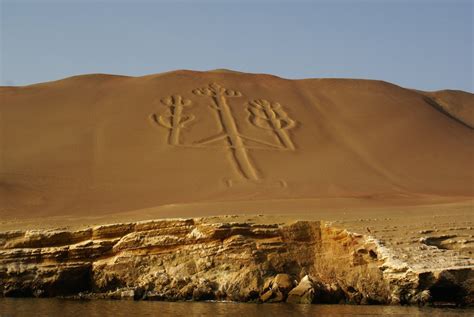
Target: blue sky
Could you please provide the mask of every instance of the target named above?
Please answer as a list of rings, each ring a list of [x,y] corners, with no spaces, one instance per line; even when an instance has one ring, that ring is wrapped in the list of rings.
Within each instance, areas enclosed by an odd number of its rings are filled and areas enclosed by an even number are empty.
[[[178,69],[204,70],[226,68],[248,72],[269,73],[288,78],[329,77],[381,79],[407,87],[426,90],[457,89],[474,92],[473,75],[473,0],[325,1],[225,1],[114,1],[110,0],[52,1],[1,0],[0,79],[2,85],[22,85],[58,79],[78,74],[95,73],[108,73],[138,76]]]

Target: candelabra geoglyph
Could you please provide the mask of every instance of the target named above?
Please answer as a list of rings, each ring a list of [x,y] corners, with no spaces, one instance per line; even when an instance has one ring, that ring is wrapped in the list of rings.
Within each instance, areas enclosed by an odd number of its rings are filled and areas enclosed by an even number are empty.
[[[289,133],[296,125],[296,121],[290,118],[280,103],[262,99],[258,99],[243,103],[248,114],[248,123],[257,128],[269,131],[275,135],[275,143],[253,137],[246,136],[240,131],[232,108],[236,106],[230,106],[229,99],[236,99],[244,97],[240,91],[228,89],[216,83],[211,83],[206,87],[194,89],[192,93],[197,96],[210,98],[211,102],[211,109],[217,113],[219,129],[218,133],[190,143],[183,143],[180,138],[181,131],[187,128],[187,124],[197,118],[191,113],[184,109],[191,107],[192,101],[184,98],[180,95],[173,95],[162,99],[161,103],[167,108],[162,114],[152,114],[151,117],[155,123],[169,130],[168,141],[169,146],[204,148],[210,147],[218,142],[226,147],[231,153],[232,161],[242,178],[252,181],[258,181],[262,178],[249,154],[250,151],[259,149],[283,151],[295,151],[295,146]]]

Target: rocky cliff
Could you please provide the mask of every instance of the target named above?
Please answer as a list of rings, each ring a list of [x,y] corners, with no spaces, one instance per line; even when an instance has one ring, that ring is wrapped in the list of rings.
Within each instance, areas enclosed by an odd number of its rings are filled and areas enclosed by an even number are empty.
[[[393,258],[390,251],[374,238],[349,232],[320,221],[300,221],[289,224],[267,224],[228,222],[214,223],[204,218],[147,221],[96,226],[79,230],[43,230],[9,231],[0,233],[0,296],[33,296],[37,297],[68,296],[83,298],[108,298],[162,300],[215,300],[310,303],[407,304],[447,303],[461,305],[474,303],[474,279],[473,266],[421,270],[413,268]]]

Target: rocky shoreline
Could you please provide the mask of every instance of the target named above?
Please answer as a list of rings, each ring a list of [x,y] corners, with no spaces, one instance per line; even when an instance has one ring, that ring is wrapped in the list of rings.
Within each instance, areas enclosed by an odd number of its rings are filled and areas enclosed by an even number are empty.
[[[429,269],[419,269],[399,260],[388,247],[374,237],[355,233],[322,221],[298,221],[291,224],[239,222],[212,222],[205,218],[144,221],[95,226],[77,230],[56,229],[52,230],[20,230],[0,232],[0,297],[64,297],[90,299],[95,298],[174,301],[181,300],[208,300],[250,302],[262,302],[321,303],[443,305],[461,306],[474,304],[474,265]]]

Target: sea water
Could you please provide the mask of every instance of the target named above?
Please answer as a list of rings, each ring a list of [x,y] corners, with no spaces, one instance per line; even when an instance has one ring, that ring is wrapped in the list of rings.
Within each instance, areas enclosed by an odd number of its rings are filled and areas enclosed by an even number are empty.
[[[79,316],[83,317],[90,316],[112,316],[116,317],[123,316],[207,316],[211,317],[222,316],[262,317],[269,316],[275,316],[279,317],[294,316],[354,317],[359,316],[398,316],[403,317],[408,316],[429,317],[474,316],[474,308],[463,309],[398,306],[366,306],[344,305],[313,305],[279,304],[230,303],[214,302],[166,302],[150,301],[78,300],[54,299],[28,299],[0,298],[0,317],[21,316],[61,316],[68,317]]]

